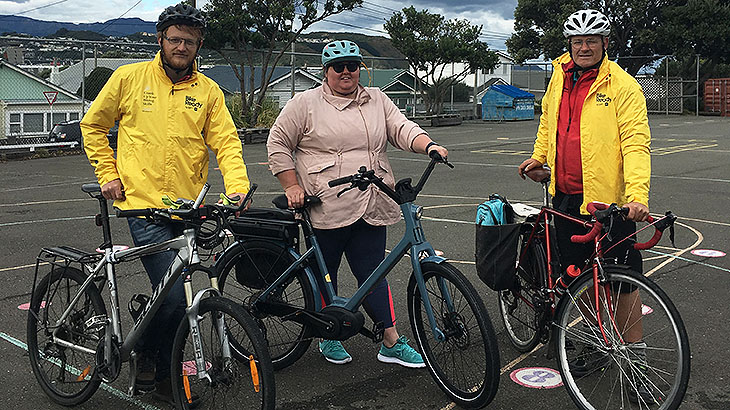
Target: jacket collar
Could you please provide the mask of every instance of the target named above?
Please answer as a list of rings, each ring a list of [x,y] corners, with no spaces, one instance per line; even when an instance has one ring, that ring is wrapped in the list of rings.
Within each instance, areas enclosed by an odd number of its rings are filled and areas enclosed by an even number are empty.
[[[162,62],[161,53],[162,52],[158,51],[154,58],[152,62],[154,68],[157,75],[162,77],[172,84],[171,79],[167,75],[165,71]],[[196,79],[198,71],[197,66],[197,61],[194,60],[191,74],[185,78],[177,82],[176,84],[182,84]]]
[[[357,104],[358,106],[363,104],[370,100],[370,96],[366,89],[360,85],[358,85],[357,96],[353,99],[334,95],[331,89],[327,83],[323,81],[321,88],[322,95],[326,102],[327,102],[341,112],[343,110],[353,103]]]

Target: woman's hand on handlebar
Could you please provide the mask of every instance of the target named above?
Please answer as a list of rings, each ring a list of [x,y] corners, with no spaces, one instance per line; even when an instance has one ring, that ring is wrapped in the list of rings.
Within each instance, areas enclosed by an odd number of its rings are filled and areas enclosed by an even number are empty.
[[[288,202],[289,208],[294,209],[300,208],[304,206],[305,191],[299,184],[295,184],[285,188],[285,192]]]
[[[628,213],[626,217],[628,219],[636,222],[640,222],[647,221],[649,214],[649,208],[645,205],[641,203],[635,202],[631,202],[624,205],[625,208],[628,208]]]
[[[442,146],[438,145],[431,145],[433,146],[429,147],[428,152],[425,154],[429,155],[432,151],[434,151],[438,152],[440,156],[444,159],[448,159],[448,149]]]

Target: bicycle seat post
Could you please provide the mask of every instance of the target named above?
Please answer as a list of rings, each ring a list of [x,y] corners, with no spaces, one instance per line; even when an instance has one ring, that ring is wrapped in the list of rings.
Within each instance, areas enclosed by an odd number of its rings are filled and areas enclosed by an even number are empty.
[[[107,200],[101,195],[95,195],[95,197],[99,202],[100,208],[100,212],[95,219],[96,225],[102,227],[103,237],[103,242],[100,246],[100,249],[112,248],[112,242],[110,224],[110,220]]]
[[[542,184],[544,193],[543,204],[544,207],[549,207],[549,195],[548,184],[549,180],[545,181],[542,181],[541,184]]]

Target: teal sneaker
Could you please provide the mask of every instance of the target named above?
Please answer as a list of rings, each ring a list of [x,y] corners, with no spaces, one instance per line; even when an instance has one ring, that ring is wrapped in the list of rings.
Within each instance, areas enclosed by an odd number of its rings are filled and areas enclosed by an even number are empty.
[[[319,343],[319,349],[322,354],[326,360],[332,363],[337,364],[344,364],[349,362],[353,359],[347,352],[342,345],[340,341],[332,340],[324,340]]]
[[[395,345],[389,348],[382,344],[377,357],[379,361],[387,363],[396,363],[409,368],[419,368],[426,367],[421,355],[408,345],[409,340],[404,336],[400,336],[396,342]]]

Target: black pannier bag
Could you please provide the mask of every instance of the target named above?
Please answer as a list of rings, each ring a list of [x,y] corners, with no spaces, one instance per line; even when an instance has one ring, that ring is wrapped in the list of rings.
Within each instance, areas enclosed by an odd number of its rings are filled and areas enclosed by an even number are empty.
[[[521,223],[514,223],[514,212],[506,199],[494,193],[489,200],[479,205],[477,210],[476,227],[476,251],[475,256],[477,273],[480,279],[490,288],[497,291],[511,288],[515,280],[519,238]]]
[[[281,247],[283,253],[279,255],[261,251],[251,252],[244,252],[236,264],[235,268],[237,281],[242,286],[255,289],[264,289],[289,266],[289,259],[284,254],[288,255],[287,246],[291,246],[298,251],[299,247],[299,225],[291,211],[268,208],[251,208],[230,222],[231,229],[238,240],[243,240],[241,246],[246,248],[247,242],[260,240],[268,242],[278,243]]]

